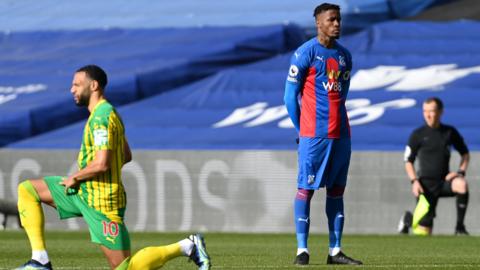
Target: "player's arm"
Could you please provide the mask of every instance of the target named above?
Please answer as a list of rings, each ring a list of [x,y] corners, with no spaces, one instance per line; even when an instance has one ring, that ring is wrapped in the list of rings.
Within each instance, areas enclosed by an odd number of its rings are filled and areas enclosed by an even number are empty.
[[[131,150],[129,146],[128,142],[125,138],[124,147],[124,163],[122,164],[125,164],[131,161],[132,159],[132,155]]]
[[[292,122],[298,133],[300,130],[300,112],[301,114],[300,105],[298,99],[300,93],[304,83],[306,73],[309,67],[309,58],[308,54],[298,49],[292,56],[291,60],[291,64],[289,70],[288,75],[285,86],[284,101],[287,111]]]
[[[452,134],[452,143],[454,147],[459,153],[461,157],[459,168],[457,172],[459,174],[464,177],[466,172],[467,171],[470,159],[469,150],[463,138],[458,131],[454,128]]]
[[[422,187],[419,181],[414,165],[418,150],[419,146],[418,141],[415,132],[410,136],[408,144],[406,147],[404,155],[405,166],[405,170],[412,186],[412,192],[416,198],[417,197],[424,192]]]
[[[458,171],[461,172],[463,172],[463,176],[464,176],[466,171],[468,168],[469,163],[470,159],[470,157],[469,153],[464,153],[466,154],[461,155],[461,159],[459,169]]]
[[[284,101],[289,116],[297,131],[298,133],[300,130],[300,106],[298,102],[298,96],[301,88],[296,85],[287,82],[285,86]]]
[[[81,182],[103,173],[104,173],[110,169],[110,162],[112,153],[111,150],[105,150],[97,150],[96,153],[95,158],[84,168],[71,175],[67,178],[63,180],[62,184],[65,185],[66,189],[70,187],[73,187],[77,185]]]

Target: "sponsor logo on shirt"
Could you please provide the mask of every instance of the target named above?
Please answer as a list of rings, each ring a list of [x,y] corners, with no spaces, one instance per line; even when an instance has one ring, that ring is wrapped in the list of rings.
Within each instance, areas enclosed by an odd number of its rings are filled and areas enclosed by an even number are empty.
[[[341,92],[342,90],[342,86],[338,79],[340,75],[339,64],[336,59],[331,57],[327,59],[326,69],[328,81],[326,82],[322,82],[322,84],[324,88],[327,92]]]

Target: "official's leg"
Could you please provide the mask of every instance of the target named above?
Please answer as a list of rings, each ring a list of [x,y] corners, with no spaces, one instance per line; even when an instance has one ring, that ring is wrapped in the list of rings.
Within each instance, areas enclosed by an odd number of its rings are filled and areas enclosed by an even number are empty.
[[[27,262],[24,266],[36,265],[37,262],[42,265],[37,265],[39,269],[43,264],[47,270],[49,267],[49,258],[46,249],[44,234],[44,216],[43,209],[41,205],[41,202],[54,206],[52,196],[46,184],[43,179],[38,179],[34,180],[26,180],[18,185],[18,207],[21,223],[25,230],[29,239],[32,251],[32,261]]]
[[[457,221],[456,223],[455,234],[468,235],[468,233],[465,228],[464,221],[468,205],[469,198],[468,185],[466,179],[462,177],[457,177],[452,180],[450,186],[451,190],[456,196]]]

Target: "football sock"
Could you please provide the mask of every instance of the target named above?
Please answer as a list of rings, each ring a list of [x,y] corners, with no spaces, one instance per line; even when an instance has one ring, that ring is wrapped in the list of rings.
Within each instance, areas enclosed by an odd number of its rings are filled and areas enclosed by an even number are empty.
[[[334,256],[338,254],[341,250],[341,248],[340,247],[336,247],[334,248],[329,248],[329,254],[330,256]]]
[[[300,249],[308,249],[307,243],[308,241],[310,222],[310,204],[314,191],[312,190],[298,189],[295,199],[294,203],[295,219],[296,228],[297,246]]]
[[[42,264],[47,264],[49,261],[48,253],[45,251],[47,250],[35,251],[36,250],[32,251],[32,259],[33,259],[41,263]]]
[[[17,204],[20,217],[21,223],[25,230],[29,239],[32,251],[32,258],[44,264],[50,262],[46,251],[46,247],[44,237],[44,218],[43,209],[41,205],[40,199],[35,189],[29,180],[27,180],[18,185],[18,204]]]
[[[464,220],[467,209],[469,197],[469,193],[467,192],[463,194],[457,194],[456,198],[457,218],[457,227],[461,227],[464,226]]]
[[[344,217],[344,210],[343,195],[337,196],[333,196],[329,195],[327,190],[326,207],[326,212],[328,220],[329,236],[329,247],[332,254],[336,252],[337,253],[340,251],[342,234],[343,233]]]
[[[309,252],[308,248],[297,248],[297,254],[295,255],[300,255],[300,254],[305,252],[305,253],[309,254]]]
[[[180,241],[179,240],[180,247],[183,254],[183,255],[188,256],[191,254],[194,244],[191,239],[184,239]]]
[[[131,257],[126,269],[131,270],[157,269],[164,265],[168,261],[183,254],[181,246],[179,242],[164,246],[151,247],[147,247],[140,250]],[[126,268],[121,268],[123,264],[116,268],[117,270]]]

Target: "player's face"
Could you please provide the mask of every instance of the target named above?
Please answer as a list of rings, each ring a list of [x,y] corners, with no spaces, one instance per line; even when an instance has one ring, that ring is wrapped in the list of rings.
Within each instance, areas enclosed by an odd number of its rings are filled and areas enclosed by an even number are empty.
[[[325,36],[330,38],[337,39],[340,37],[341,21],[341,19],[340,12],[336,10],[328,10],[321,13],[316,16],[316,21],[317,29],[318,33]]]
[[[423,103],[423,114],[425,121],[429,127],[436,127],[438,126],[440,122],[440,118],[442,114],[442,111],[437,108],[437,104],[434,102],[431,102],[427,103]]]
[[[74,76],[72,83],[71,92],[74,98],[74,100],[77,106],[88,106],[89,104],[90,97],[91,93],[91,87],[92,79],[88,78],[85,72],[77,72]]]

